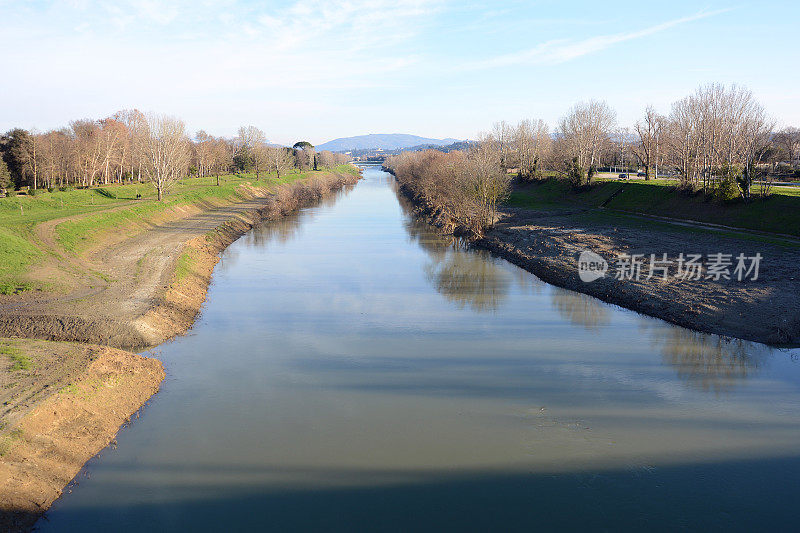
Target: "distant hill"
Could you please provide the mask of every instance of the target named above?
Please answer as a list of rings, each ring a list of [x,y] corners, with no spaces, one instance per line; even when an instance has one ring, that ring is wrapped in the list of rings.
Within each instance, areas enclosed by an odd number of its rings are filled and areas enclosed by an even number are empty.
[[[370,134],[365,135],[341,138],[336,139],[326,142],[315,147],[317,151],[328,150],[335,152],[341,152],[357,150],[374,150],[378,149],[387,150],[395,150],[422,145],[428,145],[439,146],[448,145],[458,141],[457,139],[448,138],[446,139],[436,139],[428,138],[407,134]]]

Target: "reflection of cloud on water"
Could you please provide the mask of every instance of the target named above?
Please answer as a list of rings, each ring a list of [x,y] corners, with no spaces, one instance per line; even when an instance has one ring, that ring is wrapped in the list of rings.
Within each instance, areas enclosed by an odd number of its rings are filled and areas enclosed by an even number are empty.
[[[564,289],[553,287],[551,292],[552,304],[554,308],[560,315],[564,319],[569,321],[573,324],[582,326],[589,330],[598,330],[602,327],[610,323],[610,313],[607,305],[592,297],[584,294]]]
[[[753,343],[738,339],[728,339],[674,326],[666,328],[657,328],[657,334],[653,334],[653,344],[660,349],[663,361],[673,367],[677,372],[678,377],[693,387],[705,391],[719,393],[726,392],[756,374],[763,363],[765,352],[763,348]]]

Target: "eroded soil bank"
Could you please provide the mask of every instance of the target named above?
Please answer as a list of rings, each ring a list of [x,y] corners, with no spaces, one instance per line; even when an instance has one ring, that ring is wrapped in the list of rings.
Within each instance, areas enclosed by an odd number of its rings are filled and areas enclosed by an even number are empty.
[[[171,219],[128,238],[109,240],[86,256],[67,258],[74,270],[97,271],[105,282],[101,285],[74,283],[74,289],[65,295],[26,295],[0,300],[0,338],[0,361],[0,531],[28,531],[91,457],[113,442],[118,429],[158,390],[165,374],[160,361],[117,349],[154,346],[189,329],[200,310],[219,253],[256,224],[295,212],[355,183],[361,176],[355,173],[322,172],[312,178],[271,189],[254,187],[248,201],[226,206],[194,206],[171,214]],[[58,260],[67,257],[54,252]]]
[[[112,442],[120,426],[130,419],[151,396],[157,392],[165,374],[160,361],[109,347],[22,339],[12,339],[1,342],[6,351],[13,351],[20,358],[28,358],[28,363],[21,368],[14,368],[14,359],[0,357],[0,398],[2,405],[0,440],[0,531],[27,531],[60,495],[86,462]]]
[[[95,343],[126,349],[138,349],[157,345],[187,329],[193,322],[205,298],[205,291],[219,252],[259,222],[276,218],[313,204],[359,179],[359,174],[342,172],[321,172],[315,176],[271,189],[264,187],[251,187],[248,201],[224,206],[185,208],[171,214],[171,220],[148,229],[131,238],[109,242],[81,257],[60,256],[62,271],[65,262],[73,262],[73,271],[98,272],[99,279],[90,283],[72,279],[74,289],[65,295],[26,294],[0,299],[0,336]]]
[[[608,302],[694,330],[775,345],[799,345],[800,340],[800,249],[796,245],[725,232],[680,227],[676,225],[624,216],[609,216],[596,210],[576,209],[530,210],[504,207],[500,212],[498,223],[482,237],[473,240],[471,245],[486,249],[523,268],[548,283],[587,294]],[[682,279],[677,276],[677,263],[670,266],[666,280],[660,271],[648,279],[648,268],[643,268],[640,279],[615,279],[614,266],[620,254],[642,254],[646,266],[652,253],[661,259],[666,252],[668,259],[674,260],[681,254],[701,254],[705,262],[702,279]],[[707,279],[708,255],[719,253],[751,257],[758,253],[762,256],[757,279]],[[415,211],[445,232],[459,234],[460,230],[447,213],[422,198],[416,198],[401,187],[400,192],[412,202]],[[579,278],[578,259],[580,253],[587,250],[598,254],[609,263],[609,275],[588,283]]]

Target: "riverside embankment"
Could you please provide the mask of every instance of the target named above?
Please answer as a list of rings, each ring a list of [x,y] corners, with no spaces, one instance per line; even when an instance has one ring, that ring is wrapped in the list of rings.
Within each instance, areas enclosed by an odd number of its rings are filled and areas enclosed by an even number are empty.
[[[443,232],[468,236],[472,245],[492,252],[536,275],[545,282],[593,296],[604,301],[698,331],[775,345],[796,345],[800,343],[800,243],[782,238],[654,220],[577,205],[550,205],[532,209],[504,206],[499,210],[497,223],[482,235],[470,235],[468,228],[461,227],[447,211],[401,185],[400,190],[412,203],[415,210]],[[583,251],[591,251],[607,261],[610,266],[607,275],[591,282],[581,281],[578,269],[578,258]],[[699,279],[686,279],[680,275],[678,261],[681,254],[702,256],[702,270]],[[749,258],[761,254],[757,280],[753,272],[739,281],[735,272],[736,258],[740,253]],[[636,275],[618,277],[620,258],[635,256],[641,260],[641,271]],[[711,261],[718,253],[731,262],[727,271],[730,279],[708,275]],[[651,256],[669,261],[666,278],[659,270],[652,277],[648,268]],[[749,268],[753,262],[748,260],[745,266]]]
[[[219,252],[260,222],[276,219],[318,202],[359,179],[358,170],[353,167],[314,173],[288,183],[263,182],[241,184],[230,199],[202,198],[165,209],[144,220],[117,216],[113,210],[50,220],[34,228],[37,243],[47,252],[35,268],[59,276],[57,286],[69,289],[54,292],[28,291],[0,298],[0,338],[0,368],[2,410],[0,424],[0,528],[26,530],[46,510],[85,463],[113,440],[121,424],[130,417],[158,390],[164,374],[161,362],[117,349],[152,347],[188,329],[200,312]],[[122,219],[112,232],[105,229],[77,254],[65,249],[56,233],[68,223],[79,227],[85,217]]]

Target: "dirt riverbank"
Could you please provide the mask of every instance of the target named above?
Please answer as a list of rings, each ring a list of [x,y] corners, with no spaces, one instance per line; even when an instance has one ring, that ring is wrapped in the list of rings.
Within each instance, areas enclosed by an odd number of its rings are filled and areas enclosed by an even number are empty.
[[[10,339],[1,341],[4,351],[16,354],[16,360],[0,356],[0,399],[2,406],[0,419],[0,531],[28,531],[82,468],[83,464],[112,442],[120,426],[130,419],[158,389],[164,377],[161,361],[103,346],[20,339]],[[26,364],[13,368],[21,360],[27,360]]]
[[[200,310],[220,252],[258,223],[280,217],[316,203],[357,182],[361,175],[344,172],[321,172],[311,178],[275,187],[253,186],[244,191],[245,201],[229,205],[201,204],[177,208],[148,228],[122,229],[82,256],[72,256],[58,249],[53,234],[59,220],[36,228],[38,238],[52,249],[51,258],[39,266],[43,271],[59,273],[69,290],[64,294],[22,294],[0,298],[0,338],[0,361],[0,531],[28,531],[91,457],[113,442],[118,430],[158,389],[165,375],[161,362],[115,348],[143,348],[156,345],[189,329]]]
[[[37,268],[59,272],[63,283],[72,288],[63,295],[27,293],[0,298],[0,337],[19,337],[94,343],[127,349],[138,349],[157,345],[187,329],[193,322],[205,298],[205,289],[220,251],[255,225],[295,211],[356,182],[360,176],[351,173],[321,172],[314,176],[272,189],[257,184],[247,189],[248,200],[233,204],[207,207],[196,205],[173,210],[163,222],[139,232],[132,238],[110,238],[94,249],[78,257],[60,252],[53,243],[54,257]],[[41,241],[56,243],[47,235],[55,230],[56,223],[39,229]]]
[[[775,345],[799,345],[800,340],[800,247],[794,244],[755,238],[750,235],[693,228],[621,215],[612,215],[589,209],[530,210],[514,208],[501,208],[496,225],[482,237],[472,241],[473,246],[486,249],[527,270],[546,282],[593,296],[605,301],[694,330]],[[446,233],[460,233],[460,229],[446,213],[422,199],[414,197],[401,187],[400,192],[413,203],[415,212]],[[605,276],[590,282],[581,281],[578,269],[578,258],[583,251],[591,251],[607,261],[610,268]],[[683,279],[678,276],[678,256],[682,254],[701,254],[703,263],[701,279]],[[616,279],[620,269],[616,261],[623,255],[641,254],[642,268],[639,279]],[[761,254],[758,279],[752,280],[752,272],[740,282],[734,272],[739,253],[749,257]],[[732,263],[729,268],[731,279],[708,279],[710,260],[716,254],[730,254]],[[648,279],[651,254],[662,260],[665,253],[669,262],[666,280],[661,270]]]

